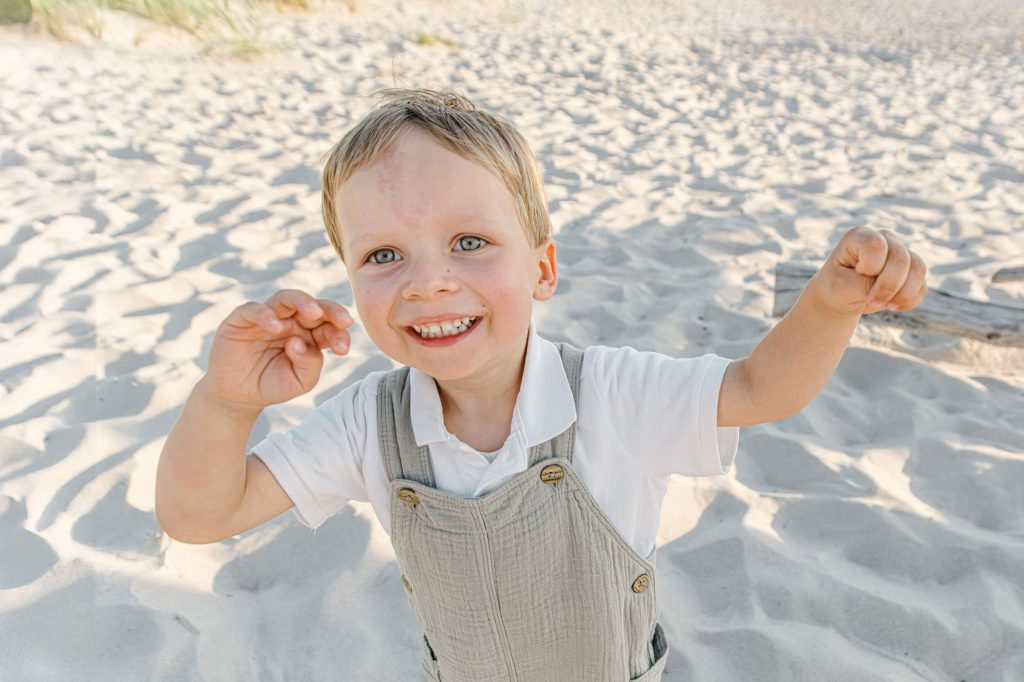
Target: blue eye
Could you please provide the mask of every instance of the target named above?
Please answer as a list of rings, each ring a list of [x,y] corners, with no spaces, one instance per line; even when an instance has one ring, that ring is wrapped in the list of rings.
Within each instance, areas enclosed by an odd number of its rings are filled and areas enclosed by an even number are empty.
[[[393,249],[386,248],[384,249],[380,249],[371,253],[367,259],[370,262],[377,264],[387,264],[401,259]],[[391,253],[391,257],[386,257],[382,260],[373,258],[378,254],[386,254]]]
[[[473,251],[478,250],[481,246],[487,242],[481,238],[474,236],[464,236],[460,237],[457,243],[464,246],[461,250],[466,251]],[[467,240],[470,240],[470,243],[480,242],[478,246],[466,248],[463,243]]]

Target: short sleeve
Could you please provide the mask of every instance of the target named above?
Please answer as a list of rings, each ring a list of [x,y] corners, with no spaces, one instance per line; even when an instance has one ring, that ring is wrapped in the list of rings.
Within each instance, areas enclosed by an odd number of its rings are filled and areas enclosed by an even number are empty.
[[[628,456],[635,457],[643,470],[655,480],[673,474],[700,476],[725,474],[730,470],[738,447],[739,427],[717,427],[718,397],[729,359],[712,354],[691,358],[673,358],[657,352],[639,351],[630,347],[613,348],[596,346],[586,350],[594,355],[592,368],[595,386],[604,400],[608,420]]]
[[[369,437],[376,439],[376,387],[382,373],[375,372],[351,385],[313,410],[297,425],[285,431],[271,433],[249,450],[263,461],[293,502],[295,515],[307,527],[316,528],[346,505],[349,500],[368,501],[363,471],[364,455]]]

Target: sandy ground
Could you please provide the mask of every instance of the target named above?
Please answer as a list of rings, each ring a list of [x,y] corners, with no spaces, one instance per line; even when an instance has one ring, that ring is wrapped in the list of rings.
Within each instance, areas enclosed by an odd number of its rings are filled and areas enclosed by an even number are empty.
[[[0,680],[407,680],[417,676],[419,628],[407,604],[390,544],[367,506],[353,504],[312,534],[288,513],[234,539],[203,547],[164,537],[152,512],[158,454],[188,392],[203,373],[211,335],[234,306],[292,287],[351,306],[351,289],[319,221],[318,158],[371,104],[365,96],[382,86],[456,86],[520,125],[541,160],[559,247],[560,293],[535,311],[539,331],[552,340],[630,346],[684,357],[710,352],[742,358],[772,325],[773,268],[779,260],[820,261],[848,228],[858,224],[892,228],[929,262],[929,285],[984,300],[1024,306],[1024,283],[991,284],[994,270],[1024,263],[1024,84],[1022,8],[1010,2],[715,2],[605,3],[392,2],[365,0],[355,15],[339,9],[275,17],[264,35],[283,47],[255,64],[203,58],[189,41],[72,46],[9,30],[0,34],[0,585]],[[662,619],[672,646],[665,680],[1024,681],[1024,362],[1021,351],[863,323],[831,382],[799,415],[742,430],[737,464],[729,476],[673,480],[658,540]],[[350,357],[328,356],[320,384],[311,394],[265,411],[250,442],[297,423],[308,410],[367,373],[392,365],[360,332],[357,318]],[[453,39],[459,47],[422,46],[405,37],[415,30]]]

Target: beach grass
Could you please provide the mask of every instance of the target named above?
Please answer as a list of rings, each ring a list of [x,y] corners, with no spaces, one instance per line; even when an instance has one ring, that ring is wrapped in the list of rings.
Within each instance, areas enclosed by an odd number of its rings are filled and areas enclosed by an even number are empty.
[[[125,12],[154,22],[161,25],[177,28],[211,44],[225,48],[230,55],[245,58],[253,58],[262,54],[266,47],[260,36],[260,14],[268,9],[283,10],[307,10],[328,0],[30,0],[33,19],[58,40],[74,41],[76,33],[82,30],[97,39],[102,39],[106,28],[105,13],[110,10]],[[359,0],[348,0],[342,3],[352,12],[358,10]]]
[[[418,44],[428,46],[441,44],[451,48],[459,48],[458,42],[451,38],[440,35],[419,31],[407,34],[407,37]]]

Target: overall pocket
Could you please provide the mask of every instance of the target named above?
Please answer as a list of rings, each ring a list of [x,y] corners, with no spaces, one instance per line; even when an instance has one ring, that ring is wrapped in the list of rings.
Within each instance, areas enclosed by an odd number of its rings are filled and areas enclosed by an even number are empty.
[[[633,678],[630,682],[656,682],[660,681],[667,661],[668,643],[661,625],[657,623],[651,642],[654,654],[654,661],[650,669],[637,678]]]
[[[423,642],[422,669],[426,679],[431,682],[440,682],[441,678],[437,659],[425,635],[423,636]]]

